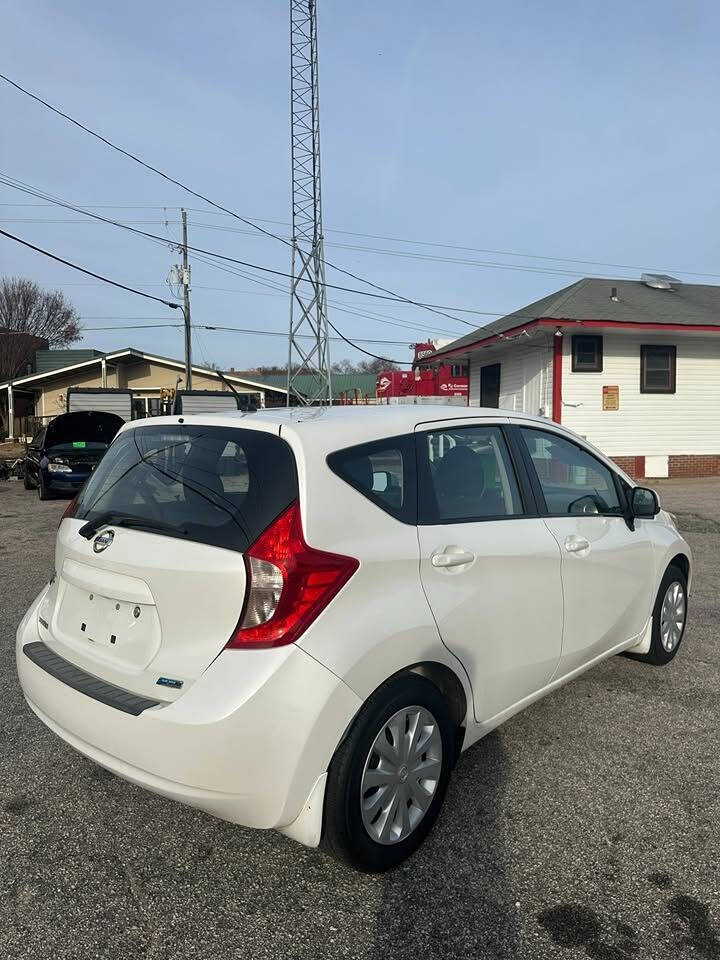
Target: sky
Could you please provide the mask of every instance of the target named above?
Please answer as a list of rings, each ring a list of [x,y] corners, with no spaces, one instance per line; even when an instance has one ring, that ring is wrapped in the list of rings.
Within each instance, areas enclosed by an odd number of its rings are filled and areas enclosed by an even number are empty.
[[[414,300],[449,306],[453,319],[408,305],[329,291],[330,320],[349,338],[384,341],[364,347],[394,360],[408,360],[413,341],[457,336],[588,275],[638,278],[642,269],[670,272],[686,282],[720,283],[719,201],[717,187],[720,7],[714,2],[530,2],[318,0],[323,207],[327,260]],[[290,216],[289,23],[288,0],[96,3],[85,0],[1,0],[1,71],[156,167],[243,216],[287,236]],[[289,250],[136,165],[0,81],[0,173],[177,242],[180,237],[179,207],[188,207],[190,244],[281,271],[289,270]],[[192,322],[264,331],[260,334],[196,330],[194,361],[241,369],[286,361],[289,299],[286,279],[246,270],[252,280],[192,256]],[[0,228],[118,281],[169,300],[166,276],[178,253],[163,246],[47,205],[0,184]],[[0,236],[0,275],[24,276],[65,292],[83,319],[85,346],[107,351],[130,345],[181,359],[182,331],[157,325],[178,322],[177,311],[103,285]],[[345,343],[331,343],[332,360],[363,358]],[[327,281],[359,286],[329,269]]]

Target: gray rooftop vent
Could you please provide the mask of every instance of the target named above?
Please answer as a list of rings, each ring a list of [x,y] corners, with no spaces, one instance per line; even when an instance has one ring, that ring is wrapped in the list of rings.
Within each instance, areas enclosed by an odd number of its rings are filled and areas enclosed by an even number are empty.
[[[641,281],[651,288],[662,290],[671,290],[676,286],[680,285],[681,281],[673,277],[666,274],[642,273],[641,277]]]

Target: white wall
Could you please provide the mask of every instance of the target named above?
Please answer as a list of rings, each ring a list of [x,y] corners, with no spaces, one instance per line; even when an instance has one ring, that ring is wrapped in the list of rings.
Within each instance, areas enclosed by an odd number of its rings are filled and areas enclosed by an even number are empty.
[[[481,350],[470,360],[469,405],[480,406],[480,371],[483,366],[497,363],[501,364],[499,407],[525,413],[551,415],[552,381],[552,343],[546,340],[527,343],[515,341],[496,347]]]
[[[571,334],[567,333],[563,339],[562,423],[584,436],[609,456],[655,456],[720,453],[720,334],[693,336],[672,331],[668,333],[603,333],[603,371],[599,373],[573,373],[571,369]],[[677,349],[676,394],[640,394],[640,344],[675,344]],[[619,385],[619,411],[602,411],[602,385]]]

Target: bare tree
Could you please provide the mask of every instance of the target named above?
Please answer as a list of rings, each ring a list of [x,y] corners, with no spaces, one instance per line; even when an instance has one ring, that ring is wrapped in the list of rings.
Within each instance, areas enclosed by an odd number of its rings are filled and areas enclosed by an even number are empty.
[[[81,339],[82,333],[77,312],[61,291],[42,290],[34,281],[16,277],[0,279],[0,381],[10,379],[25,371],[26,364],[31,360],[35,349],[42,345],[40,341],[46,341],[50,347],[62,347]]]

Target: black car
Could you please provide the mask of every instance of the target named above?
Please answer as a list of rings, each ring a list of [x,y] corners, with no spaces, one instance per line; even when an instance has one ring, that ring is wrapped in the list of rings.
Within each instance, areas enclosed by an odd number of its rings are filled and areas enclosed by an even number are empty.
[[[64,414],[57,417],[39,431],[29,444],[24,463],[24,484],[26,489],[37,488],[41,500],[51,499],[56,493],[77,493],[102,457],[124,422],[123,418],[111,413],[92,411],[79,411]]]

